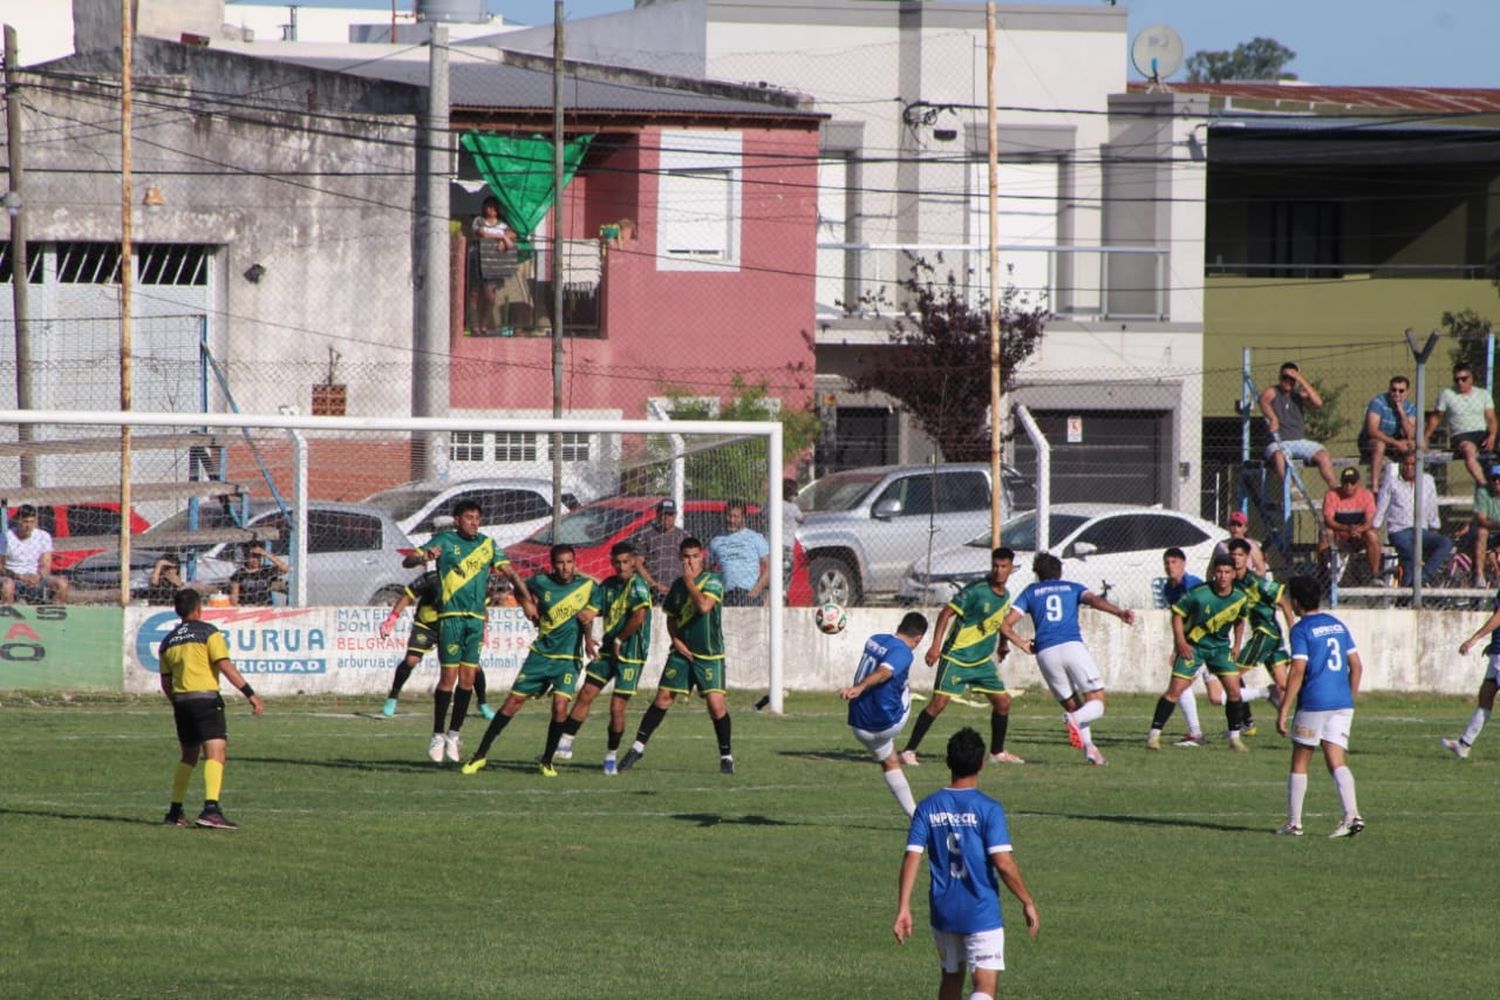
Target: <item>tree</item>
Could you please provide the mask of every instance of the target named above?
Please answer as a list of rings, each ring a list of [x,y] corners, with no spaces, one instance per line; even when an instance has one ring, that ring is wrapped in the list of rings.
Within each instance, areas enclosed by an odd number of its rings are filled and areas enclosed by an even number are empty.
[[[1296,74],[1284,71],[1284,67],[1296,57],[1296,53],[1273,39],[1257,37],[1247,43],[1239,43],[1231,52],[1200,50],[1189,57],[1186,63],[1189,81],[1196,82],[1297,80]]]
[[[1308,439],[1325,443],[1339,439],[1350,424],[1350,419],[1340,413],[1340,401],[1348,387],[1343,383],[1331,385],[1321,378],[1308,376],[1308,379],[1324,403],[1321,407],[1306,411],[1305,422],[1305,434]]]
[[[941,280],[935,265],[923,259],[913,259],[910,276],[899,283],[908,296],[903,315],[895,319],[891,347],[870,354],[864,366],[849,381],[854,392],[880,391],[900,401],[918,425],[937,442],[945,461],[984,461],[990,458],[988,423],[990,400],[990,312],[986,301],[973,305],[951,271]],[[1002,294],[1000,309],[1002,390],[1011,390],[1018,366],[1038,348],[1050,311],[1021,301],[1013,285]]]
[[[1476,385],[1486,382],[1488,368],[1487,341],[1493,329],[1493,321],[1472,309],[1466,308],[1457,313],[1443,312],[1441,319],[1441,324],[1452,343],[1451,358],[1453,364],[1465,363],[1469,365],[1476,375]],[[1486,389],[1494,390],[1494,386],[1484,385]]]

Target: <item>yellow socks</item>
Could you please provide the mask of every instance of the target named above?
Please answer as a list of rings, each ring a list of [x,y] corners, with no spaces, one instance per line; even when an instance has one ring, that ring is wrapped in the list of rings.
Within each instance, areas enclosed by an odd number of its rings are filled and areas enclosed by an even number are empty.
[[[175,770],[172,783],[172,802],[179,804],[183,802],[191,776],[194,770],[194,765],[179,761]]]
[[[212,760],[204,760],[204,769],[205,801],[219,801],[223,781],[224,763]]]

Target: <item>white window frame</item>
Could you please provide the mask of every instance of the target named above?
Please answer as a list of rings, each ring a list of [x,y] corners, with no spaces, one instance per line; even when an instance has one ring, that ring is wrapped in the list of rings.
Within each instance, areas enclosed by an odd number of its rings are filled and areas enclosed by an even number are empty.
[[[481,462],[485,460],[485,450],[487,433],[483,431],[452,431],[450,437],[450,461],[455,463],[462,462]]]
[[[559,451],[562,462],[588,462],[590,454],[590,435],[585,432],[566,432],[560,432],[559,441]]]
[[[737,131],[663,130],[660,135],[658,194],[656,209],[657,271],[739,271],[742,225],[742,134]],[[695,228],[701,232],[706,223],[719,224],[722,211],[723,232],[719,247],[694,247],[691,233]],[[708,194],[681,191],[686,187],[696,187]],[[695,179],[707,179],[708,185],[690,183]],[[723,191],[723,205],[718,204],[717,192]],[[695,204],[683,204],[685,196],[693,199]],[[673,178],[684,179],[674,186]]]
[[[539,458],[538,435],[532,432],[508,431],[495,432],[494,445],[494,460],[498,462],[534,462]]]

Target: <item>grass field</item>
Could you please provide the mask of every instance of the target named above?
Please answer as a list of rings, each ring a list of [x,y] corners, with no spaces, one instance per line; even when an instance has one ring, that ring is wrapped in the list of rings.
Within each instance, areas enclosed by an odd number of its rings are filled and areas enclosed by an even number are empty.
[[[710,725],[697,705],[674,709],[636,772],[602,776],[603,718],[591,719],[560,779],[542,780],[528,762],[540,748],[546,714],[534,705],[504,734],[485,773],[467,779],[426,762],[426,700],[410,697],[394,721],[357,716],[375,703],[279,701],[258,721],[234,698],[224,803],[238,833],[161,828],[175,750],[170,711],[162,701],[38,702],[7,696],[0,716],[0,996],[462,997],[914,997],[935,993],[936,963],[924,931],[902,948],[889,935],[905,818],[849,736],[834,698],[793,696],[783,718],[758,716],[742,694],[733,699],[738,775],[718,775]],[[1352,763],[1368,831],[1351,842],[1325,839],[1338,813],[1331,782],[1320,766],[1310,781],[1306,838],[1272,837],[1284,814],[1287,743],[1262,729],[1247,756],[1216,747],[1148,753],[1139,745],[1154,699],[1116,697],[1096,731],[1111,766],[1088,769],[1066,745],[1054,711],[1036,693],[1015,703],[1010,745],[1028,764],[985,769],[981,785],[1007,805],[1018,859],[1042,912],[1038,941],[1013,928],[1002,995],[1071,997],[1493,996],[1494,829],[1500,821],[1500,732],[1462,763],[1441,752],[1436,739],[1459,728],[1471,709],[1457,700],[1365,697],[1355,718]],[[984,713],[954,705],[928,738],[929,763],[908,772],[919,797],[944,783],[936,754],[960,722],[987,730]],[[196,777],[187,802],[195,810],[203,787]],[[916,918],[926,920],[925,873]]]

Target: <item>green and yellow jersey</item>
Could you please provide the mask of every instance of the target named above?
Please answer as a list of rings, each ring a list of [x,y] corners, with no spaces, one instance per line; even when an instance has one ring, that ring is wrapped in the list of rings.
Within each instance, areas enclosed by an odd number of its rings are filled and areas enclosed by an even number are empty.
[[[994,657],[1000,628],[1012,601],[1007,591],[994,592],[987,578],[969,583],[946,605],[955,617],[942,647],[942,656],[960,667],[979,666]]]
[[[1229,595],[1221,596],[1215,593],[1211,585],[1206,583],[1192,588],[1171,608],[1172,613],[1183,619],[1184,635],[1191,644],[1203,651],[1227,652],[1230,644],[1230,632],[1235,622],[1247,615],[1251,599],[1246,591],[1232,586]]]
[[[218,662],[229,659],[229,652],[223,633],[215,626],[202,620],[182,621],[162,642],[159,649],[160,670],[171,675],[173,697],[219,693],[220,673]]]
[[[589,577],[580,575],[567,583],[558,582],[550,573],[540,573],[527,580],[527,586],[536,603],[539,616],[539,634],[529,648],[532,653],[549,659],[576,660],[581,657],[584,635],[576,616],[585,609],[598,611],[595,582]]]
[[[613,575],[599,584],[597,601],[603,620],[602,651],[608,654],[614,639],[636,610],[646,608],[646,615],[641,628],[623,642],[618,652],[618,661],[627,663],[644,664],[650,645],[651,615],[651,597],[647,584],[639,574],[633,574],[629,580],[623,582]]]
[[[724,592],[723,583],[718,574],[705,571],[694,580],[698,589],[714,601],[708,613],[699,611],[686,585],[681,578],[675,580],[662,604],[664,613],[676,624],[677,632],[696,660],[723,660],[724,646],[721,611]]]
[[[1256,630],[1278,637],[1282,634],[1277,618],[1277,610],[1285,586],[1248,571],[1244,576],[1235,580],[1235,587],[1245,592],[1250,600],[1247,617],[1249,625]]]
[[[469,617],[484,620],[486,616],[486,604],[490,568],[503,569],[511,565],[503,551],[487,536],[481,533],[470,539],[464,538],[455,531],[447,531],[434,536],[427,548],[438,547],[437,571],[441,584],[441,606],[437,617]]]
[[[442,589],[439,575],[436,570],[427,570],[404,588],[404,593],[412,603],[414,625],[432,630],[436,629],[442,597]]]

